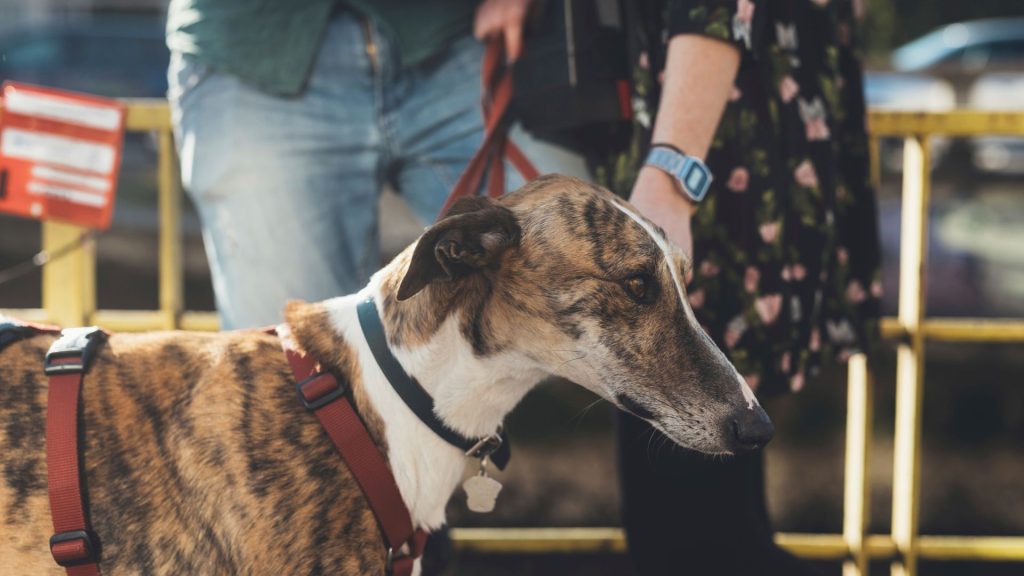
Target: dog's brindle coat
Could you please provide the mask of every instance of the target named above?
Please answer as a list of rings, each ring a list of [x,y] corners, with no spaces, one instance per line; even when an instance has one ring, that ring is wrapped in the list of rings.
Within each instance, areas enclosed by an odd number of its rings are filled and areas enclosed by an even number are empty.
[[[706,452],[725,453],[766,441],[771,427],[747,386],[696,323],[683,293],[684,256],[664,240],[664,235],[612,194],[575,179],[548,175],[499,200],[465,200],[374,278],[361,293],[316,304],[290,303],[285,314],[291,338],[352,386],[356,407],[389,462],[416,526],[434,530],[444,522],[444,507],[461,478],[466,457],[437,437],[404,405],[380,373],[358,327],[354,305],[369,295],[377,300],[392,349],[404,368],[434,396],[437,413],[447,424],[467,436],[490,434],[531,387],[548,374],[567,377],[652,423],[679,444]],[[98,355],[84,381],[81,426],[87,501],[92,523],[103,544],[101,569],[107,574],[384,574],[385,553],[377,524],[355,481],[316,421],[296,400],[292,379],[277,338],[257,332],[203,333],[114,334]],[[10,345],[0,356],[0,567],[8,574],[63,574],[47,550],[52,529],[46,487],[45,430],[47,383],[41,364],[53,337],[39,336]]]

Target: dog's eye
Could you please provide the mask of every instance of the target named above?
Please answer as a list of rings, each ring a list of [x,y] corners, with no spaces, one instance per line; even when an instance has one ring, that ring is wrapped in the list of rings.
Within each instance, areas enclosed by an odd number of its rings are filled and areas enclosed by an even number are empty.
[[[653,300],[654,292],[653,280],[647,274],[637,274],[626,279],[623,284],[624,289],[629,296],[635,301],[639,303],[648,303]]]

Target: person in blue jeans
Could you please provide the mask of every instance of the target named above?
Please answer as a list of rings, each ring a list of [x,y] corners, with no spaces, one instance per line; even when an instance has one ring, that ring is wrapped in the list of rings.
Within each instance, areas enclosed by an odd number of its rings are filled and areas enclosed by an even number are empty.
[[[168,10],[167,42],[172,54],[169,70],[169,92],[183,183],[200,213],[221,325],[224,330],[276,324],[287,299],[320,300],[357,291],[378,267],[378,199],[384,183],[389,181],[421,220],[431,223],[482,138],[479,73],[483,47],[478,39],[502,34],[510,59],[520,53],[522,22],[531,0],[436,0],[429,2],[413,0],[264,0],[260,1],[172,0]]]

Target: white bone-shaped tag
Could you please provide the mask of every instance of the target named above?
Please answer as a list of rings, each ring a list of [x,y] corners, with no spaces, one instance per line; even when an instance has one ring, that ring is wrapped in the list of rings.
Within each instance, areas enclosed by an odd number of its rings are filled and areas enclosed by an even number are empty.
[[[496,480],[488,476],[482,474],[478,474],[470,477],[463,483],[463,487],[467,495],[467,506],[471,511],[479,513],[488,513],[493,511],[496,503],[497,497],[502,488],[502,484]]]

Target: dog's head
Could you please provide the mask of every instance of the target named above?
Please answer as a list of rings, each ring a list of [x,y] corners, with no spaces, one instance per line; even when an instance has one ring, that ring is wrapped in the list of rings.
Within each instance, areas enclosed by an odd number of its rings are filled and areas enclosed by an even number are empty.
[[[684,278],[689,263],[682,252],[665,239],[664,233],[613,194],[579,180],[560,176],[545,176],[496,201],[480,197],[463,200],[422,236],[408,258],[408,268],[397,290],[396,299],[428,298],[447,315],[462,313],[461,329],[477,355],[508,354],[519,355],[524,366],[571,379],[648,422],[682,446],[710,453],[727,453],[763,446],[772,436],[772,425],[749,387],[698,324],[686,298]]]

